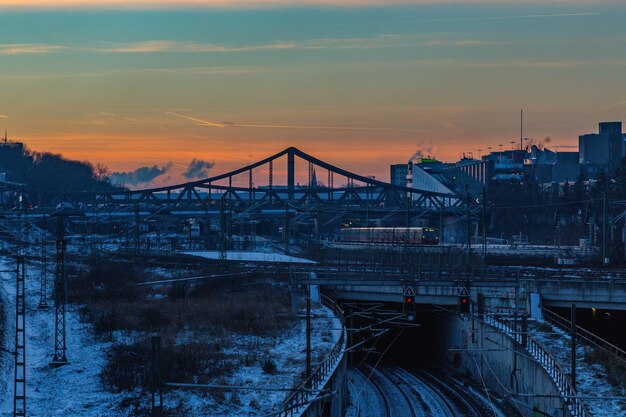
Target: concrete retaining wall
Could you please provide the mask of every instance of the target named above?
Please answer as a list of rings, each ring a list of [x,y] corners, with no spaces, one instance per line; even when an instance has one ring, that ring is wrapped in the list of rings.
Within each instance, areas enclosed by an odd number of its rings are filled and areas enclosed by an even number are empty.
[[[344,355],[334,372],[324,387],[325,390],[336,392],[331,397],[314,402],[302,413],[302,417],[344,417],[347,406],[347,356]]]
[[[447,328],[440,347],[445,356],[445,363],[458,372],[469,377],[506,397],[514,399],[520,411],[527,417],[551,416],[558,417],[566,417],[570,415],[555,385],[545,370],[540,365],[521,350],[519,354],[514,354],[514,343],[512,339],[488,325],[469,318],[462,319],[456,314],[448,314],[441,325]],[[533,395],[551,395],[553,398],[533,397]]]

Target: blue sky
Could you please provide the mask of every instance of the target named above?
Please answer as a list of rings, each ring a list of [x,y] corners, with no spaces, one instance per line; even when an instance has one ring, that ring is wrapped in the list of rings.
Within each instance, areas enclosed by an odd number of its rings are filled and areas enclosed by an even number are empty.
[[[549,136],[552,146],[575,146],[579,134],[596,131],[598,121],[626,119],[626,6],[615,2],[558,2],[548,6],[538,2],[411,4],[365,7],[359,2],[339,2],[341,7],[312,5],[301,7],[234,4],[225,0],[216,7],[180,7],[149,4],[138,10],[116,6],[79,6],[47,2],[48,8],[31,5],[8,7],[0,0],[0,126],[35,149],[49,150],[105,164],[117,171],[145,165],[173,163],[172,181],[192,157],[213,160],[220,171],[294,145],[365,174],[386,176],[388,163],[405,161],[418,147],[443,159],[454,159],[460,153],[495,147],[519,139],[519,109],[525,109],[525,135],[539,141]]]

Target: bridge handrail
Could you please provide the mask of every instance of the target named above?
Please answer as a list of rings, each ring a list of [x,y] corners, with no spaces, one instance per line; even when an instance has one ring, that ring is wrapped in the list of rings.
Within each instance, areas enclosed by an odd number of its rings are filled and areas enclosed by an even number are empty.
[[[591,332],[577,325],[576,328],[576,336],[593,348],[597,348],[607,353],[623,365],[626,366],[626,352],[618,347],[603,339]],[[572,322],[549,310],[544,308],[542,311],[543,319],[553,325],[567,332],[571,332],[571,323]]]
[[[531,336],[527,334],[527,344],[525,348],[530,354],[544,369],[552,379],[561,395],[563,397],[572,417],[591,417],[590,413],[585,405],[578,395],[576,390],[573,385],[569,376],[559,364],[555,357],[539,342]],[[498,318],[498,313],[487,313],[482,315],[484,322],[503,332],[517,343],[522,344],[522,336],[520,332],[516,332],[509,324]]]
[[[336,317],[341,321],[341,332],[340,336],[334,345],[321,362],[312,371],[310,377],[301,382],[297,389],[289,395],[282,405],[282,409],[267,415],[263,417],[294,417],[299,416],[306,411],[314,399],[322,393],[320,392],[310,392],[321,390],[328,379],[329,375],[335,371],[337,365],[343,357],[345,352],[345,335],[346,331],[342,309],[329,297],[322,295],[321,298],[322,304],[331,309]]]

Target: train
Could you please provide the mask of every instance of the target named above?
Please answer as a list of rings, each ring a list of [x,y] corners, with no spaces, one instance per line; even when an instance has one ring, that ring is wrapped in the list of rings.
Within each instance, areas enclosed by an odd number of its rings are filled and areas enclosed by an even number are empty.
[[[404,244],[427,245],[435,245],[439,244],[439,238],[437,229],[429,227],[355,227],[345,228],[340,230],[340,241],[343,243],[354,243],[365,244],[369,243],[376,244]]]

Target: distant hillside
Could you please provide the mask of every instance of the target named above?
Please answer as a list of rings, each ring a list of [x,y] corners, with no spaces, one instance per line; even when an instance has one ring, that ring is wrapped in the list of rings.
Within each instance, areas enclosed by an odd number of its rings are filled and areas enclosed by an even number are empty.
[[[105,191],[119,189],[111,184],[107,178],[108,170],[102,166],[93,167],[92,163],[69,160],[58,154],[36,152],[28,149],[22,143],[4,140],[0,142],[0,173],[6,173],[5,180],[25,184],[36,190],[72,192],[77,191]]]

